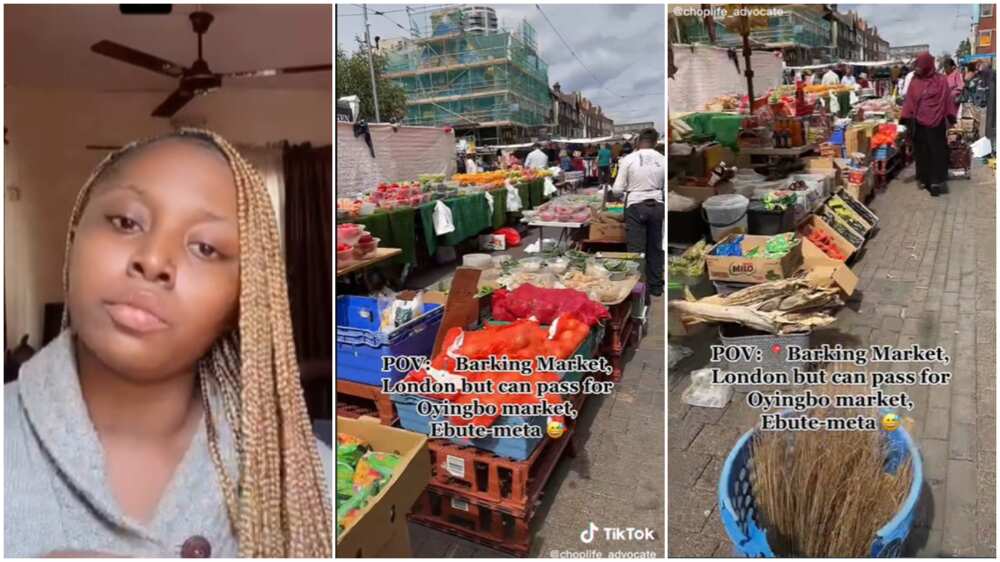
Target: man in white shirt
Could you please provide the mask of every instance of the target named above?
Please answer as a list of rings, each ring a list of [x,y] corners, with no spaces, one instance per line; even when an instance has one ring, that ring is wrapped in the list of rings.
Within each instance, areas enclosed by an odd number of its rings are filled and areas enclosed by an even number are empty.
[[[665,257],[663,245],[665,165],[664,155],[654,149],[660,136],[655,129],[646,129],[639,134],[637,150],[622,158],[618,165],[618,172],[612,191],[625,196],[625,217],[627,248],[629,252],[641,252],[645,254],[646,268],[646,282],[650,295],[656,297],[664,295],[664,265]]]
[[[841,84],[853,87],[857,85],[856,79],[853,75],[853,71],[849,65],[845,70],[845,74],[841,80]]]
[[[546,153],[541,150],[541,146],[537,143],[533,145],[533,150],[526,156],[524,164],[526,168],[538,170],[545,169],[548,167],[548,157]]]
[[[834,67],[830,67],[824,75],[823,75],[821,84],[823,85],[834,86],[840,84],[840,79],[838,75],[834,69]]]

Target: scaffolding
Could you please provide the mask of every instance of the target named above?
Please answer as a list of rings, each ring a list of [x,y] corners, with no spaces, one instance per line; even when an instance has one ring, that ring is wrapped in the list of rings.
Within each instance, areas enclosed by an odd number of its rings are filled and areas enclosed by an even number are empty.
[[[767,17],[767,29],[754,29],[750,35],[752,41],[762,46],[774,45],[787,46],[795,46],[808,49],[816,49],[829,47],[831,43],[832,24],[823,15],[821,5],[781,5],[782,15]],[[677,21],[686,43],[709,43],[709,35],[702,18],[682,17]],[[733,48],[742,47],[742,36],[727,30],[719,20],[715,21],[716,46]],[[752,5],[763,7],[771,7],[768,5]]]
[[[387,55],[386,77],[400,85],[406,91],[407,105],[405,124],[423,126],[451,126],[460,132],[471,131],[477,139],[507,140],[528,135],[547,124],[552,106],[548,83],[548,68],[538,55],[534,29],[523,20],[513,32],[500,26],[491,8],[476,6],[456,6],[443,9],[410,11],[411,37]]]

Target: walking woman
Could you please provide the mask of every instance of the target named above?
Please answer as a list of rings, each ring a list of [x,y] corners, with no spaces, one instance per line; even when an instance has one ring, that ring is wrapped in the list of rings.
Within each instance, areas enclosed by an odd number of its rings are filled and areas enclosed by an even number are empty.
[[[947,179],[949,156],[947,141],[947,128],[956,122],[957,107],[946,77],[935,70],[935,61],[930,53],[924,52],[916,59],[914,76],[906,94],[901,116],[912,134],[917,178],[921,188],[926,188],[932,196],[937,196],[941,193],[947,193]]]

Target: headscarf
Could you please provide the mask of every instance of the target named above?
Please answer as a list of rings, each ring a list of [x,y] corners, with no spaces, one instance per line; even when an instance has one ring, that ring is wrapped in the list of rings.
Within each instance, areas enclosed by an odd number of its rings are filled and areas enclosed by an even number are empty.
[[[954,99],[950,94],[950,89],[945,76],[935,71],[934,57],[928,52],[924,52],[916,59],[914,75],[906,94],[901,117],[905,119],[910,118],[915,118],[918,124],[927,127],[935,127],[939,125],[948,117],[956,117],[957,109]]]

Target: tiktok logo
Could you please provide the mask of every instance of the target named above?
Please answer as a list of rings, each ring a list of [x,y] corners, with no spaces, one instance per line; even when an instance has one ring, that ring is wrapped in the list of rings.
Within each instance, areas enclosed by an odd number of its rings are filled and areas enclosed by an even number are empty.
[[[600,528],[592,522],[589,523],[589,529],[582,531],[580,537],[581,541],[586,544],[590,544],[594,540],[596,531]]]

